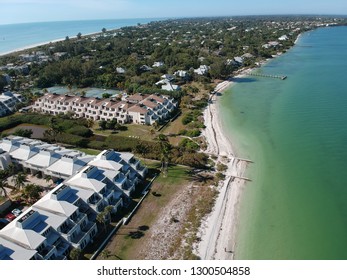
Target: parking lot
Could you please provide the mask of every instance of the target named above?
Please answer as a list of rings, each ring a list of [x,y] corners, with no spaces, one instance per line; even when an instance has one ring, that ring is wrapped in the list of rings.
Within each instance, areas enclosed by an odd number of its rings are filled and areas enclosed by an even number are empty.
[[[27,209],[31,206],[27,205],[24,200],[20,196],[20,191],[15,190],[11,188],[6,188],[7,193],[9,198],[12,202],[8,209],[2,213],[0,213],[0,229],[1,229]],[[43,187],[43,191],[41,197],[43,196],[57,185],[51,180],[47,180],[42,178],[39,178],[33,175],[27,175],[24,185],[33,184]],[[14,186],[13,176],[11,176],[6,180],[10,186]]]

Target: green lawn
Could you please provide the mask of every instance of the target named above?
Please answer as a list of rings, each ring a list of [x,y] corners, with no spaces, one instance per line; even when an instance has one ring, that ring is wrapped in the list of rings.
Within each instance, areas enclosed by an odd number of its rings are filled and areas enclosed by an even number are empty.
[[[172,134],[178,134],[181,130],[186,129],[186,126],[182,124],[182,120],[184,116],[184,115],[187,110],[182,110],[182,114],[174,121],[169,123],[161,132],[162,133],[167,135]]]
[[[155,130],[153,130],[153,127],[145,125],[140,125],[132,124],[126,125],[124,126],[128,129],[124,131],[117,131],[115,132],[111,130],[100,130],[98,124],[94,124],[93,130],[95,134],[99,134],[104,136],[108,136],[113,134],[126,137],[132,137],[143,140],[149,141],[153,141],[156,135],[155,134]]]
[[[98,150],[85,148],[75,148],[73,149],[78,150],[85,153],[89,155],[97,155],[102,151]]]

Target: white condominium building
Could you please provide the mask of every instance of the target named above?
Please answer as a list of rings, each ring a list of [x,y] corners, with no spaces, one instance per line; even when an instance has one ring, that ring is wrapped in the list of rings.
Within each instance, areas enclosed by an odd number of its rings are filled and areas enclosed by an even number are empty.
[[[16,111],[16,105],[22,102],[23,102],[22,96],[18,94],[14,94],[8,91],[9,92],[5,92],[0,95],[0,117],[2,117]]]
[[[0,231],[0,259],[13,259],[24,260],[35,259],[39,260],[46,259],[66,259],[72,248],[83,249],[93,241],[98,232],[96,218],[107,206],[111,206],[111,212],[116,213],[130,202],[130,197],[139,182],[145,178],[147,170],[131,153],[122,153],[107,149],[96,156],[87,156],[82,153],[28,138],[12,136],[0,140],[0,148],[3,153],[8,153],[11,161],[20,167],[26,168],[33,172],[40,172],[51,175],[55,178],[63,178],[67,180],[57,186]]]
[[[151,125],[155,122],[165,120],[169,117],[170,113],[174,111],[177,107],[177,101],[170,97],[166,96],[136,94],[128,96],[123,101],[116,101],[113,99],[108,99],[90,98],[78,96],[50,94],[46,94],[37,100],[33,106],[33,110],[39,112],[54,115],[72,113],[77,117],[81,117],[91,119],[95,121],[100,120],[104,120],[106,121],[115,119],[118,123],[123,124],[128,123],[147,124]]]

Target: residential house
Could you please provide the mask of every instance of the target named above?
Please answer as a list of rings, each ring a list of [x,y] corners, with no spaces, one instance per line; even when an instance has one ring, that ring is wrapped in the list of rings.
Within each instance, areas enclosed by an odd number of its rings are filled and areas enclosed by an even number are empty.
[[[117,67],[116,70],[117,73],[120,74],[125,74],[126,72],[126,70],[125,69],[121,67]]]
[[[277,39],[280,41],[285,41],[289,39],[290,38],[286,35],[283,35]]]
[[[142,65],[140,68],[141,71],[145,72],[153,70],[154,69],[146,65]]]
[[[181,78],[187,78],[189,76],[187,71],[181,70],[179,70],[177,71],[173,74]]]
[[[164,62],[160,61],[156,62],[153,62],[155,63],[151,66],[154,67],[160,67],[164,66]]]
[[[199,75],[206,75],[208,72],[210,68],[209,66],[205,65],[200,65],[201,66],[197,69],[194,69],[194,73],[195,73]]]

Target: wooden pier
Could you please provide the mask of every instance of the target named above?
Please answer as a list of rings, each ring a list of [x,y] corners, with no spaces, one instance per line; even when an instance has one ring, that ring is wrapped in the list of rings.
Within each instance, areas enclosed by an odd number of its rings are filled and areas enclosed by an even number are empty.
[[[249,163],[254,163],[254,161],[251,161],[253,160],[243,158],[235,157],[235,159],[239,161],[243,161]]]
[[[288,77],[285,75],[272,75],[268,74],[254,73],[252,73],[248,74],[252,76],[264,77],[271,78],[275,78],[283,80],[284,80]]]
[[[251,182],[252,180],[246,177],[238,176],[231,175],[232,178],[239,179]]]

